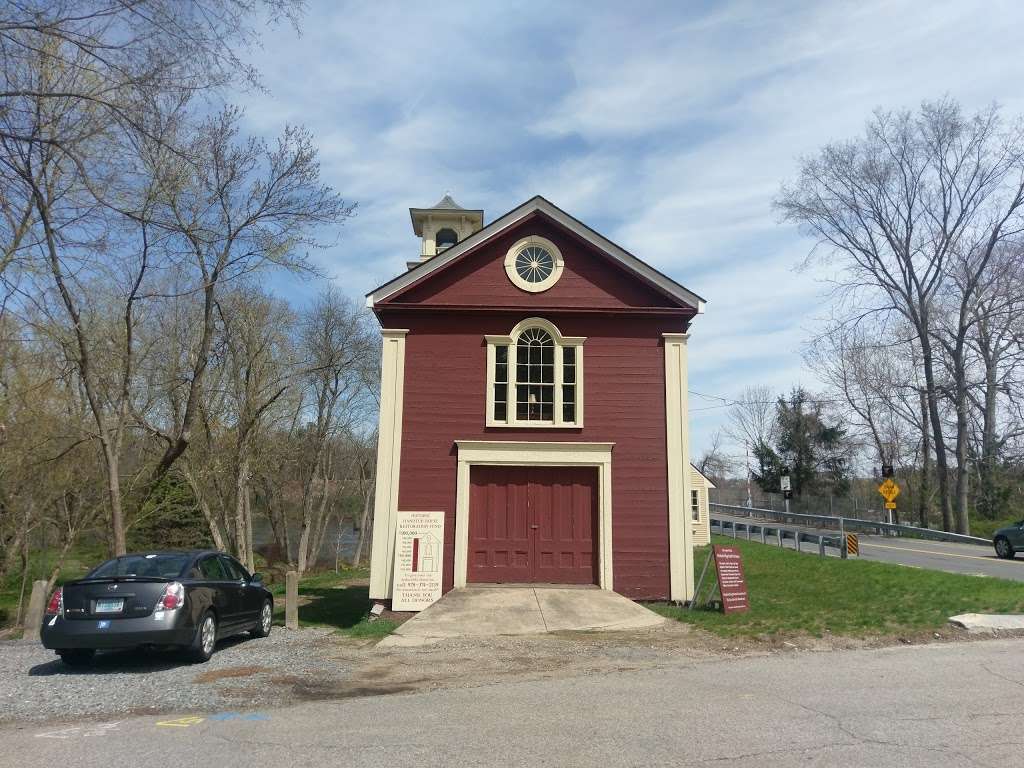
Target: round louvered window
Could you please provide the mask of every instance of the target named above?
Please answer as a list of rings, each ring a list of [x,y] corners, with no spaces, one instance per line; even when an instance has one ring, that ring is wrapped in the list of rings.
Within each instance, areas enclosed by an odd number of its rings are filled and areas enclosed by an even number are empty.
[[[534,236],[517,242],[508,252],[505,262],[506,271],[511,281],[521,289],[531,292],[540,292],[546,290],[555,284],[561,275],[563,263],[561,255],[556,246],[546,239]]]

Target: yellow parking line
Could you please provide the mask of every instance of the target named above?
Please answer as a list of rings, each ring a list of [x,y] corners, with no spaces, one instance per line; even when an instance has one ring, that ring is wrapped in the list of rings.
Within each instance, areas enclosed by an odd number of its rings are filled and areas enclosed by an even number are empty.
[[[188,716],[172,720],[160,721],[156,723],[157,726],[172,727],[189,727],[203,722],[205,718],[193,716]]]
[[[957,554],[932,550],[924,550],[912,548],[868,543],[861,540],[860,547],[873,547],[877,548],[897,550],[948,557],[954,557],[968,559],[975,559],[990,562],[1011,565],[1021,565],[1013,561],[1000,559],[993,557],[987,557]]]

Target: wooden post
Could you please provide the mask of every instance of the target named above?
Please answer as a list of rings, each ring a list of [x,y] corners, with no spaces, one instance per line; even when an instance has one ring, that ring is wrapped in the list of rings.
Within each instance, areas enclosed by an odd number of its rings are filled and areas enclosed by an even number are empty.
[[[298,574],[295,570],[286,572],[286,588],[285,625],[288,630],[297,630],[299,626],[298,617]]]
[[[24,623],[23,640],[40,640],[40,634],[47,598],[46,590],[48,581],[44,580],[35,580],[33,586]]]

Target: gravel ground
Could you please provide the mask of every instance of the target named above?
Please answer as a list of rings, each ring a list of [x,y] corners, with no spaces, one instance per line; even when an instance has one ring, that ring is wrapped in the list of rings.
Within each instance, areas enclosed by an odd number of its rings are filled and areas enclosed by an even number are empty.
[[[338,684],[351,673],[351,666],[331,652],[337,641],[331,631],[311,629],[288,633],[276,627],[268,638],[249,640],[245,635],[221,642],[210,662],[195,665],[175,654],[142,651],[98,653],[91,668],[71,669],[50,651],[35,642],[12,641],[0,642],[0,721],[73,719],[126,714],[155,714],[193,711],[248,710],[285,703],[301,698],[304,683]]]
[[[129,652],[99,654],[91,668],[73,670],[36,642],[0,641],[0,726],[18,727],[44,721],[61,723],[138,714],[184,715],[194,713],[261,711],[298,702],[400,694],[444,688],[467,688],[511,681],[599,676],[618,671],[676,667],[680,664],[715,663],[744,657],[889,646],[901,642],[943,642],[967,637],[965,633],[913,638],[776,638],[767,640],[722,638],[671,621],[660,627],[632,632],[557,633],[526,636],[453,639],[422,647],[377,648],[373,639],[344,638],[328,630],[311,629],[289,632],[276,627],[269,638],[254,640],[238,638],[221,643],[210,662],[194,665],[172,654]]]

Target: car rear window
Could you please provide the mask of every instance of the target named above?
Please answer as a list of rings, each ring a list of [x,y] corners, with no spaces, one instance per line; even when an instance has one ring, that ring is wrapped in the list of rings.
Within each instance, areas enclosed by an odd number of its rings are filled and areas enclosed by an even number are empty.
[[[117,576],[130,576],[172,578],[178,577],[190,559],[190,555],[182,554],[151,554],[147,555],[128,555],[112,559],[102,564],[88,574],[87,578],[107,578]]]

